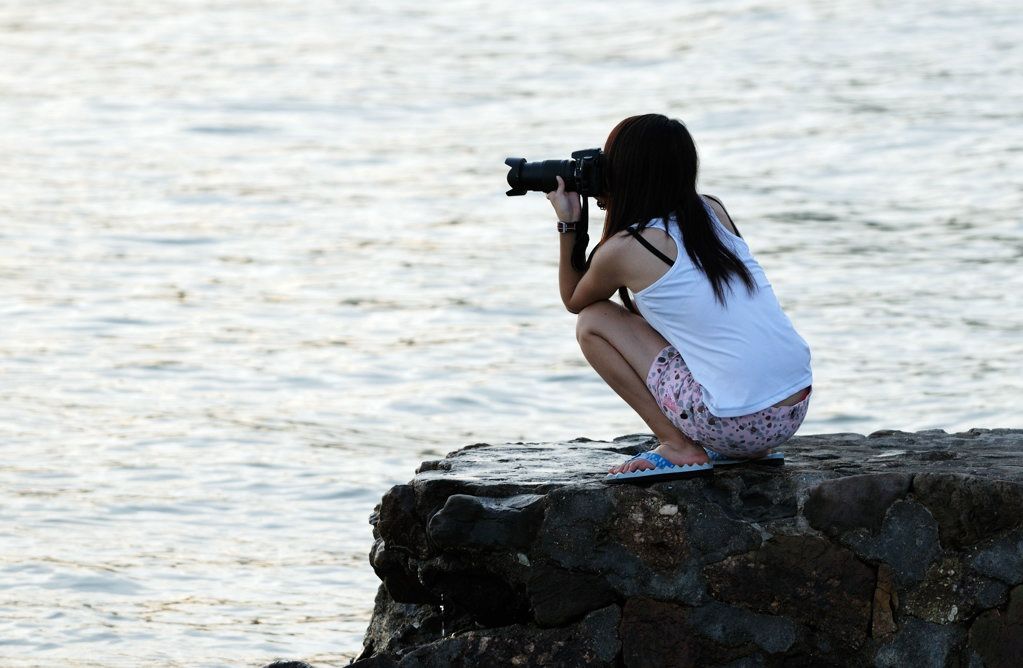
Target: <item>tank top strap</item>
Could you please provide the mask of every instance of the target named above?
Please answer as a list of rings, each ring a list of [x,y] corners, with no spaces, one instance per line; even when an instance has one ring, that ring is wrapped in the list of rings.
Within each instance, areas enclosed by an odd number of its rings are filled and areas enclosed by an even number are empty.
[[[673,237],[677,237],[679,231],[676,218],[673,214],[669,220],[677,224],[668,226],[668,221],[663,218],[659,218],[651,219],[644,227],[644,229],[658,229],[664,231]],[[636,229],[638,225],[633,225],[630,229]]]

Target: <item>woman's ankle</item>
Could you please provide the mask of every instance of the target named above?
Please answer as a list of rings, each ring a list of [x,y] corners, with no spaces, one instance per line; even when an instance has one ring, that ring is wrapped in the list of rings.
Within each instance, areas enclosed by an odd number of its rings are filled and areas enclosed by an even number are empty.
[[[705,463],[709,461],[709,456],[703,448],[694,444],[683,445],[669,441],[663,442],[654,449],[657,453],[664,457],[676,465],[701,464]]]
[[[705,453],[705,450],[697,444],[689,440],[669,439],[660,439],[660,446],[667,450],[680,454],[684,454]]]

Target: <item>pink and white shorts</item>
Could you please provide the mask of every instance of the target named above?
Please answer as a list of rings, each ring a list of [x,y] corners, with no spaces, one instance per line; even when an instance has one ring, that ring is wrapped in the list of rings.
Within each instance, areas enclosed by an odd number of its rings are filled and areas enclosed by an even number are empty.
[[[802,423],[808,409],[810,389],[800,402],[792,406],[770,407],[749,415],[736,417],[719,417],[712,415],[702,400],[702,388],[695,380],[677,349],[669,345],[657,355],[648,374],[646,383],[662,411],[681,432],[699,445],[730,457],[747,458],[784,443],[796,432]]]

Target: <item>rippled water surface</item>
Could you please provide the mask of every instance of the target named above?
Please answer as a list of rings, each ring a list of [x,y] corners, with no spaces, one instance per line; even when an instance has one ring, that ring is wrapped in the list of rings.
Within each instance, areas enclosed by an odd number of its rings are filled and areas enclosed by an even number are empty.
[[[1022,426],[1023,290],[1023,54],[1019,5],[1001,2],[862,2],[540,3],[193,0],[31,3],[13,0],[0,5],[0,657],[4,666],[256,666],[278,655],[343,666],[358,650],[378,583],[367,563],[370,509],[389,486],[410,479],[416,464],[470,442],[616,436],[645,428],[585,365],[557,295],[554,220],[543,197],[505,199],[503,157],[554,158],[602,143],[611,126],[627,115],[657,110],[686,120],[702,151],[701,189],[723,198],[814,354],[815,399],[802,432]]]

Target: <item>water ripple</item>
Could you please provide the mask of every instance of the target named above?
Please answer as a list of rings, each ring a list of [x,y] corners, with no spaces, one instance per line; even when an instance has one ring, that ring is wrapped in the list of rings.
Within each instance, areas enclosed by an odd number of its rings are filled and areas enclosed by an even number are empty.
[[[571,4],[282,2],[57,2],[0,5],[0,147],[5,155],[0,230],[0,445],[0,541],[0,655],[5,666],[257,666],[274,656],[302,657],[319,665],[342,665],[358,651],[378,581],[365,560],[372,540],[366,518],[386,488],[409,479],[417,463],[469,442],[609,437],[646,429],[584,363],[556,291],[556,244],[543,198],[505,198],[503,157],[555,158],[601,142],[615,122],[632,113],[662,111],[685,119],[700,145],[703,190],[722,196],[814,355],[816,398],[804,432],[1020,426],[1023,295],[1020,173],[1023,169],[1021,17],[1011,4],[993,2],[905,3],[660,2]]]

